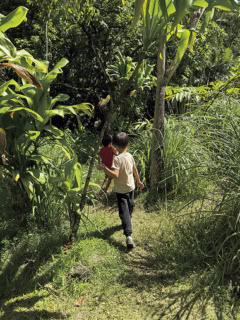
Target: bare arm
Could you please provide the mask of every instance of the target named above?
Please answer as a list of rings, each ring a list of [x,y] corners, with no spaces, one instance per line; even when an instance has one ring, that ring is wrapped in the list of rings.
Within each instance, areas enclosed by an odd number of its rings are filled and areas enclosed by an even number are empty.
[[[105,173],[109,176],[113,178],[118,178],[119,176],[119,170],[117,169],[110,169],[104,165],[102,165],[102,167]]]
[[[133,167],[133,172],[136,179],[137,185],[140,189],[143,189],[144,188],[144,184],[141,182],[138,171],[135,165]]]

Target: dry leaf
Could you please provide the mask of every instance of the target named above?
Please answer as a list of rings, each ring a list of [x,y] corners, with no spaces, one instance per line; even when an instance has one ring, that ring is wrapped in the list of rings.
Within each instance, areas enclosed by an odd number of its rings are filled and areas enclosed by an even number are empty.
[[[74,303],[74,306],[77,307],[81,306],[81,304],[82,304],[85,299],[86,301],[86,297],[82,297],[84,298],[81,298]]]
[[[44,287],[45,288],[53,289],[53,286],[50,284],[45,284]]]
[[[20,77],[24,79],[30,83],[38,88],[43,89],[42,84],[33,76],[24,68],[18,65],[9,63],[0,63],[0,68],[7,67],[9,67],[13,69],[18,75]]]
[[[136,90],[132,90],[130,93],[130,97],[134,96],[135,98],[136,94]]]
[[[5,133],[4,129],[0,128],[0,154],[2,159],[2,163],[5,164],[6,164],[6,155],[5,157],[6,149],[6,131]]]

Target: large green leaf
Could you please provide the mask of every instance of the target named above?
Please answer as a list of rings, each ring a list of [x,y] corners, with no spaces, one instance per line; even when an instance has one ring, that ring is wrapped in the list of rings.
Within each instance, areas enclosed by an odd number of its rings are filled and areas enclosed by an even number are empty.
[[[143,42],[144,48],[146,51],[149,47],[156,39],[159,35],[160,31],[164,29],[165,24],[165,20],[161,9],[159,4],[159,0],[147,0],[144,2],[143,9]]]
[[[65,154],[70,161],[71,157],[71,156],[68,150],[69,149],[68,146],[64,146],[64,143],[61,141],[62,144],[55,143],[57,144],[55,146],[60,148]]]
[[[200,31],[201,33],[204,32],[207,27],[209,23],[212,19],[215,11],[215,8],[214,7],[210,7],[206,10],[205,15],[205,17],[204,22],[202,26]]]
[[[40,115],[44,117],[45,115],[46,110],[49,110],[51,105],[51,98],[48,90],[43,90],[43,92],[42,93],[38,91],[37,96],[36,94],[37,101],[34,100],[34,110],[38,112]]]
[[[4,33],[0,31],[0,49],[5,56],[5,57],[3,56],[2,59],[0,60],[3,60],[3,57],[5,58],[4,59],[4,60],[16,57],[16,49],[12,42],[6,37]]]
[[[29,64],[31,65],[33,62],[37,68],[41,71],[45,73],[47,72],[48,68],[47,64],[45,62],[35,59],[30,53],[23,49],[21,50],[17,50],[16,53],[16,57],[14,61],[12,62],[19,62],[20,64],[20,59],[23,58],[26,60],[27,64]]]
[[[52,164],[51,161],[51,159],[50,158],[43,155],[31,155],[31,157],[29,157],[29,161],[30,160],[37,162],[42,162],[48,164]]]
[[[192,29],[191,32],[191,33],[188,46],[189,46],[189,50],[192,54],[193,52],[193,48],[196,38],[196,34],[197,36],[196,31],[195,33]]]
[[[39,114],[32,110],[28,108],[24,107],[18,107],[14,108],[10,108],[12,109],[9,111],[14,112],[22,110],[26,111],[28,114],[37,120],[41,122],[45,121],[44,120]]]
[[[20,87],[18,83],[14,80],[10,80],[4,83],[4,84],[0,86],[0,95],[1,97],[6,90],[7,90],[10,85],[13,85],[15,88],[15,90],[19,91]]]
[[[18,96],[14,93],[11,94],[11,90],[9,88],[8,91],[10,91],[10,94],[3,93],[2,97],[0,97],[0,106],[3,105],[3,106],[8,105],[8,107],[19,107],[20,104],[22,107],[26,107],[25,106],[24,102],[20,99],[19,100]]]
[[[178,66],[189,44],[189,41],[191,32],[187,29],[185,29],[182,34],[182,36],[179,42],[176,55],[170,67],[170,69],[175,69],[176,66]]]
[[[31,108],[33,107],[33,103],[32,99],[25,95],[19,94],[18,93],[18,97],[22,99],[23,100],[21,101],[26,100],[28,106]],[[25,105],[24,101],[22,105],[25,106]],[[20,100],[21,99],[16,100],[19,102]]]
[[[32,176],[34,182],[38,183],[43,184],[46,182],[46,178],[44,173],[41,171],[37,169],[31,169],[33,170],[28,170],[27,173]]]
[[[208,1],[211,7],[212,6],[213,6],[222,10],[228,11],[232,11],[240,9],[239,8],[240,4],[238,1],[238,3],[233,0],[210,0]]]
[[[10,108],[11,107],[0,107],[0,114],[4,114],[8,112],[9,112]]]
[[[159,4],[163,15],[165,18],[166,20],[168,16],[168,14],[166,2],[165,0],[159,0]]]
[[[78,163],[77,158],[76,154],[74,157],[65,164],[65,174],[66,184],[68,188],[69,189],[82,186],[81,185],[82,171],[82,169],[80,163]]]
[[[187,13],[192,4],[192,1],[194,0],[174,0],[174,3],[176,10],[174,17],[174,20],[172,24],[172,29],[173,29],[180,23],[183,18]]]
[[[52,72],[57,72],[57,73],[62,70],[60,69],[62,68],[68,64],[69,62],[66,58],[62,58],[54,67],[51,71]]]
[[[50,177],[49,179],[49,183],[52,184],[59,183],[60,182],[64,182],[65,181],[65,177],[63,176],[59,176],[57,177]]]
[[[39,136],[41,132],[39,131],[29,131],[28,130],[27,135],[31,141],[35,141]]]
[[[72,107],[74,106],[59,106],[59,109],[62,108],[60,109],[64,111],[64,114],[72,114],[77,115],[77,114],[74,108]]]
[[[42,84],[45,89],[49,88],[50,85],[52,81],[54,81],[58,75],[58,74],[62,73],[62,69],[69,61],[66,59],[64,58],[60,60],[55,66],[42,80]]]
[[[58,136],[63,137],[64,135],[63,131],[52,125],[48,125],[46,126],[45,126],[41,129],[44,130],[48,132],[49,132],[55,136],[60,137]]]
[[[75,177],[76,181],[78,187],[81,188],[82,180],[82,173],[83,173],[81,164],[78,161],[74,166],[75,173]]]
[[[64,117],[65,113],[64,110],[56,109],[52,110],[47,110],[45,111],[45,115],[49,118],[53,116],[59,115],[58,116]]]
[[[208,7],[208,2],[204,0],[194,0],[192,5],[194,6],[203,7],[203,8]]]
[[[133,22],[133,27],[134,29],[140,17],[141,12],[144,1],[147,1],[145,0],[136,0],[135,3],[135,10]]]
[[[29,198],[32,199],[33,197],[34,189],[32,181],[30,180],[28,175],[24,175],[24,177],[21,177],[21,180],[23,184],[25,189],[27,192]]]
[[[67,101],[69,99],[69,95],[65,94],[61,94],[57,95],[54,99],[52,99],[50,107],[52,110],[53,106],[57,103],[55,102],[61,101],[59,102]]]
[[[80,103],[82,104],[72,105],[71,106],[59,105],[58,108],[60,110],[64,110],[66,114],[72,114],[70,113],[77,115],[77,113],[75,112],[81,111],[89,115],[91,115],[93,110],[93,106],[89,103]]]
[[[22,6],[21,6],[17,8],[5,17],[0,19],[0,31],[4,32],[11,28],[14,28],[21,24],[24,19],[25,19],[28,9]]]

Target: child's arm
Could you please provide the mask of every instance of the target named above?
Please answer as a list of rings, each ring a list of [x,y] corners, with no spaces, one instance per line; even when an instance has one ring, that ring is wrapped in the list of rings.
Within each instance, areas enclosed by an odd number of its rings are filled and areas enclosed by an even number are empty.
[[[141,189],[145,188],[144,187],[144,185],[140,180],[139,174],[137,169],[135,165],[133,167],[133,172],[137,182],[137,186]]]
[[[113,178],[118,178],[119,176],[119,170],[114,168],[112,169],[110,169],[103,164],[102,165],[101,167],[107,175]]]

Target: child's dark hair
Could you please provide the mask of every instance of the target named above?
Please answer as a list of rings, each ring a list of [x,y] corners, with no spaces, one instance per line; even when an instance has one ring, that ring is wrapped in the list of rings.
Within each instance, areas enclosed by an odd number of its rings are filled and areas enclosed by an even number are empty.
[[[125,132],[121,132],[119,133],[114,135],[113,138],[112,143],[113,141],[113,145],[115,145],[121,148],[126,148],[129,142],[129,138],[127,134]]]
[[[110,135],[105,135],[102,140],[102,143],[104,147],[108,147],[109,144],[112,143],[112,136]]]

